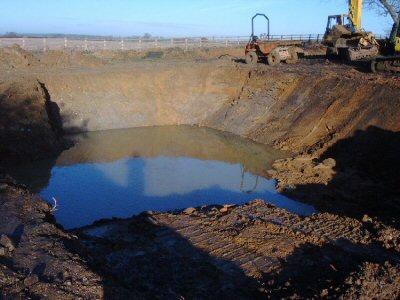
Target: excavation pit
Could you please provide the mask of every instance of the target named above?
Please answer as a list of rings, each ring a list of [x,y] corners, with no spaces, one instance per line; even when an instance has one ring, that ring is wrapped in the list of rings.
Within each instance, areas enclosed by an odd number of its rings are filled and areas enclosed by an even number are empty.
[[[0,155],[0,254],[0,289],[5,297],[32,298],[44,295],[52,299],[92,298],[97,299],[186,299],[365,298],[392,299],[399,295],[399,255],[400,247],[399,196],[400,102],[398,77],[365,73],[360,69],[337,62],[300,61],[297,65],[282,64],[273,68],[263,64],[251,65],[241,64],[242,48],[179,52],[167,51],[161,58],[143,58],[144,54],[131,52],[73,53],[54,51],[33,54],[21,49],[9,49],[0,64]],[[121,206],[119,213],[127,218],[106,220],[65,232],[56,222],[70,228],[118,215],[112,211],[109,216],[96,214],[93,200],[114,196],[113,192],[105,193],[103,183],[108,180],[126,192],[121,198],[141,197],[142,202],[154,200],[156,193],[144,179],[145,170],[165,167],[187,170],[208,188],[205,193],[213,195],[212,202],[193,202],[180,206],[152,208],[142,207],[145,213],[133,212],[115,201],[108,204],[111,209]],[[240,191],[242,168],[246,169],[242,193],[257,197],[252,190],[258,174],[259,184],[275,178],[280,194],[313,206],[318,212],[306,217],[278,207],[284,200],[271,205],[271,194],[280,195],[267,189],[266,201],[238,199],[249,204],[223,207],[223,203],[232,203],[232,195],[224,202],[226,193],[212,194],[206,183],[217,183],[227,190],[230,184]],[[70,219],[82,223],[66,225],[61,219],[66,201],[51,189],[45,202],[38,193],[57,180],[64,172],[80,176],[81,180],[61,180],[62,187],[72,186],[82,199]],[[173,175],[164,169],[153,181],[166,179],[168,183],[157,187],[169,196],[158,198],[163,205],[179,193],[172,188]],[[99,180],[100,188],[75,188],[90,176],[81,176],[85,170]],[[6,175],[29,161],[37,161],[35,176],[30,175],[27,169],[18,175]],[[76,146],[58,155],[67,144],[63,133],[90,132],[76,136]],[[294,154],[262,155],[262,143]],[[124,186],[126,177],[140,182],[137,195]],[[26,176],[35,179],[30,192],[21,184]],[[146,127],[181,124],[196,126],[152,129]],[[206,165],[221,172],[222,178],[213,178]],[[199,182],[180,192],[186,195],[200,186]],[[201,132],[212,127],[221,138]],[[96,192],[95,197],[82,195],[85,190]],[[240,142],[239,136],[259,143]],[[57,198],[57,210],[53,210],[53,197]],[[189,178],[184,173],[178,179],[183,182]],[[221,203],[203,207],[201,203]],[[39,159],[55,157],[45,163]],[[133,126],[136,139],[129,132]],[[123,167],[115,174],[113,167]]]

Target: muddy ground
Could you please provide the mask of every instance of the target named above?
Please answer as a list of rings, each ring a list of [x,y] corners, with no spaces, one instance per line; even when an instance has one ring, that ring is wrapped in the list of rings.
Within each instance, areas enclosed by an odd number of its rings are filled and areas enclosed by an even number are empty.
[[[186,52],[176,49],[166,51],[81,53],[67,52],[30,53],[18,48],[0,49],[0,166],[3,170],[0,182],[0,285],[2,298],[93,299],[99,298],[114,299],[270,299],[290,298],[395,299],[400,296],[400,233],[399,229],[400,181],[400,106],[399,77],[388,74],[368,74],[362,64],[350,66],[337,62],[306,58],[297,65],[283,65],[273,68],[263,65],[249,66],[242,63],[241,49],[205,49]],[[278,190],[298,200],[313,204],[320,212],[303,218],[258,200],[242,206],[208,206],[167,213],[150,212],[125,220],[107,220],[66,233],[52,215],[51,206],[5,175],[5,170],[14,164],[56,155],[70,144],[63,137],[63,132],[155,125],[173,125],[177,124],[199,125],[227,131],[292,152],[294,157],[276,161],[268,174],[278,180]]]

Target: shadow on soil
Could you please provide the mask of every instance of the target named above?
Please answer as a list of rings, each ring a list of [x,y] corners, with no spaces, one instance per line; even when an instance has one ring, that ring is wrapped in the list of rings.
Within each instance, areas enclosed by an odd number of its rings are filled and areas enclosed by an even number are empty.
[[[50,95],[43,83],[38,82],[36,87],[29,86],[25,88],[11,85],[5,88],[0,94],[0,165],[4,166],[22,163],[56,156],[63,150],[71,146],[70,142],[64,139],[63,124],[69,117],[65,116],[61,117],[59,105],[50,99]],[[86,131],[83,126],[79,131]]]
[[[262,294],[257,288],[259,284],[253,279],[245,275],[243,270],[230,261],[213,257],[204,251],[193,246],[190,241],[168,227],[155,225],[149,222],[145,213],[121,225],[128,228],[128,233],[118,237],[113,235],[109,238],[95,238],[82,235],[81,239],[88,247],[86,254],[91,269],[103,277],[103,283],[105,299],[244,299],[263,299]]]
[[[49,93],[44,83],[38,82],[34,85],[10,85],[5,87],[0,93],[0,174],[9,172],[13,166],[46,159],[49,163],[48,175],[47,178],[50,178],[50,171],[56,157],[64,150],[72,146],[73,142],[65,136],[63,128],[63,123],[68,122],[72,116],[66,115],[61,116],[59,107],[57,103],[52,101]],[[82,126],[71,128],[72,132],[83,132],[87,131],[87,121],[83,121]]]
[[[310,244],[305,244],[301,247],[296,249],[294,253],[286,258],[283,267],[277,272],[273,272],[270,274],[266,274],[264,279],[267,284],[267,293],[274,299],[288,299],[296,294],[297,299],[311,299],[315,297],[323,296],[324,290],[330,290],[330,295],[339,293],[334,290],[342,285],[349,274],[357,269],[359,263],[361,263],[361,259],[347,253],[332,245],[326,245],[321,247]]]
[[[400,132],[394,132],[382,129],[373,125],[364,130],[357,130],[353,136],[339,141],[324,152],[321,159],[332,158],[336,159],[336,176],[326,185],[314,184],[300,185],[288,193],[292,198],[303,200],[307,202],[311,200],[318,210],[331,212],[358,218],[362,218],[364,214],[375,217],[386,223],[399,228],[400,222],[398,218],[400,211]]]
[[[387,262],[394,264],[398,263],[397,253],[384,249],[377,245],[372,244],[368,245],[359,244],[355,244],[347,240],[342,239],[331,242],[333,243],[320,246],[307,243],[296,249],[291,255],[284,259],[281,269],[277,272],[272,272],[263,276],[267,286],[267,293],[273,299],[309,299],[330,298],[335,299],[344,294],[349,287],[354,283],[349,283],[349,279],[355,272],[359,272],[363,263],[368,262],[376,263],[382,265]],[[376,274],[371,276],[370,281],[375,276]]]
[[[40,106],[37,99],[29,97],[22,99],[17,99],[20,101],[8,100],[11,96],[3,93],[0,97],[0,137],[1,141],[0,148],[0,157],[8,159],[4,163],[16,162],[34,160],[40,159],[49,155],[54,156],[61,150],[62,146],[47,118],[43,117],[43,112],[45,112],[45,108]]]

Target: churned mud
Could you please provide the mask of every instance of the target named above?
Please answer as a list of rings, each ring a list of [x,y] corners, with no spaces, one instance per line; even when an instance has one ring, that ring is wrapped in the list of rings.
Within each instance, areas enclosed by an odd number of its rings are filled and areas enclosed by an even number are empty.
[[[31,194],[23,188],[14,183],[8,178],[1,178],[0,183],[0,226],[1,230],[0,245],[0,284],[2,299],[36,299],[40,298],[51,299],[94,299],[102,297],[101,277],[89,269],[83,258],[73,253],[70,249],[79,244],[76,237],[67,233],[57,226],[51,211],[51,206],[37,196]]]
[[[186,52],[170,50],[164,53],[112,53],[90,54],[58,52],[36,54],[13,48],[0,51],[0,102],[0,166],[3,174],[14,164],[55,156],[71,144],[63,136],[63,131],[80,131],[156,125],[198,125],[226,131],[292,152],[292,157],[275,161],[269,175],[278,180],[278,190],[296,200],[312,204],[319,212],[307,217],[300,217],[258,199],[241,206],[206,206],[165,213],[147,212],[128,219],[103,220],[68,233],[55,221],[51,206],[4,174],[0,180],[0,290],[3,298],[86,299],[241,299],[290,298],[395,299],[400,296],[400,236],[398,216],[400,212],[399,167],[400,95],[398,77],[365,73],[362,65],[348,66],[335,62],[304,60],[298,65],[282,65],[277,67],[244,65],[240,60],[241,50],[232,49],[225,56],[221,49]]]

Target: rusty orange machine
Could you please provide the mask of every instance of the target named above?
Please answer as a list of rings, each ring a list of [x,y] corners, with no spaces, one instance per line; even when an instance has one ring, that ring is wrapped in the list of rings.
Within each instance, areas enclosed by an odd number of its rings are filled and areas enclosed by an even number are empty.
[[[250,39],[245,48],[246,63],[250,64],[254,64],[258,62],[266,62],[270,65],[277,65],[282,61],[290,64],[298,62],[298,53],[301,52],[301,47],[303,47],[304,43],[303,41],[296,41],[292,40],[288,41],[280,40],[274,40],[270,39],[270,22],[268,17],[264,14],[258,13],[252,17],[252,31]],[[259,36],[258,38],[254,33],[254,19],[257,17],[264,17],[267,22],[267,33]]]

